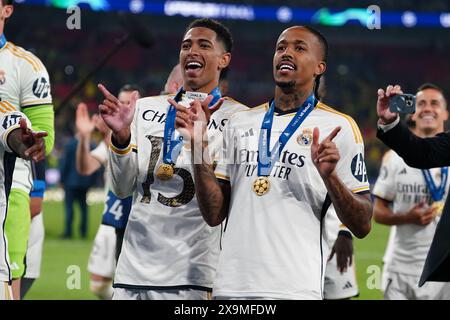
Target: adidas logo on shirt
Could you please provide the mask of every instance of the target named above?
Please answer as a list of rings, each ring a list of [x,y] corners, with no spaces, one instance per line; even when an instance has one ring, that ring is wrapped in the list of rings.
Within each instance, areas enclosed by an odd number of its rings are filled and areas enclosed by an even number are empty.
[[[349,289],[353,287],[351,283],[348,281],[347,281],[344,286],[343,289],[344,290],[345,289]]]
[[[241,135],[241,138],[253,136],[255,135],[253,128],[249,129],[251,130],[248,130]]]
[[[404,168],[399,172],[399,176],[401,174],[407,174],[407,172],[406,168]]]

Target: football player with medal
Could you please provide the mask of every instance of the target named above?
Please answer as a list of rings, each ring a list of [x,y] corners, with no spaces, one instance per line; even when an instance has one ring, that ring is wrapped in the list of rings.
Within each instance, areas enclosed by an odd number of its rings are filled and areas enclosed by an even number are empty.
[[[370,232],[372,209],[363,157],[364,148],[359,130],[353,119],[327,106],[318,100],[317,89],[320,79],[326,68],[327,40],[316,30],[309,27],[295,26],[283,31],[277,41],[273,62],[273,72],[276,86],[274,100],[259,107],[234,114],[225,127],[224,134],[224,158],[219,161],[215,170],[205,151],[202,163],[194,163],[196,193],[203,216],[209,225],[216,226],[226,219],[226,225],[214,287],[213,296],[218,299],[323,299],[323,268],[330,249],[325,242],[329,232],[324,226],[324,220],[331,214],[337,214],[340,220],[360,239]],[[188,132],[191,139],[193,158],[196,148],[208,148],[208,142],[194,130],[200,126],[205,133],[209,112],[205,103],[195,102],[190,109],[178,108],[176,124]],[[290,138],[302,132],[310,132],[304,128],[314,128],[312,140]],[[271,141],[271,133],[282,132],[278,139]],[[327,138],[320,141],[320,133]],[[248,132],[259,132],[256,137]]]

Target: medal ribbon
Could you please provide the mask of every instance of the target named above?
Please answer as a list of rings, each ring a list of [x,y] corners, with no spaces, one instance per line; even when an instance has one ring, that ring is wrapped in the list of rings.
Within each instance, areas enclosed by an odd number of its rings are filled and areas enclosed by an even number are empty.
[[[261,128],[261,132],[259,138],[258,151],[258,176],[269,176],[275,163],[279,160],[280,155],[286,144],[294,133],[299,127],[316,105],[318,101],[315,98],[312,93],[305,101],[296,113],[293,118],[281,134],[277,142],[273,148],[269,151],[271,133],[275,107],[274,99],[272,101],[269,108],[264,117]]]
[[[435,202],[440,201],[442,200],[445,192],[448,176],[448,167],[445,167],[441,168],[441,183],[439,187],[436,186],[429,169],[423,169],[422,172],[424,176],[427,185],[430,191],[431,195],[431,196]]]
[[[181,151],[183,138],[180,136],[175,139],[175,130],[176,108],[169,104],[166,121],[164,129],[163,152],[163,163],[168,164],[174,165]],[[212,90],[210,94],[213,98],[209,105],[209,107],[213,105],[221,98],[221,94],[220,89],[217,87]],[[174,99],[177,103],[182,100],[182,97],[185,92],[183,88],[180,88],[176,95]]]
[[[7,42],[6,38],[4,34],[3,33],[0,37],[0,49],[1,49],[5,46]]]

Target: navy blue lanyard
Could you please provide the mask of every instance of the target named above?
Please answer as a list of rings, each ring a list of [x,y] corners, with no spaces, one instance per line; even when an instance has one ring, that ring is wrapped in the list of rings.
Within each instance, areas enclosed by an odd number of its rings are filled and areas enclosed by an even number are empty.
[[[1,49],[5,46],[7,42],[6,38],[4,34],[3,33],[0,37],[0,49]]]
[[[167,115],[167,117],[164,129],[163,154],[163,162],[167,164],[175,164],[176,160],[181,152],[182,142],[182,137],[174,138],[175,134],[175,130],[176,108],[169,104]],[[214,105],[221,97],[220,89],[217,87],[212,90],[210,94],[213,98],[209,105],[210,106]],[[182,97],[185,92],[183,88],[180,88],[176,95],[174,99],[177,103],[182,100]]]
[[[441,183],[439,187],[436,186],[431,175],[430,170],[426,169],[422,169],[422,172],[424,176],[427,185],[430,191],[432,197],[434,201],[440,201],[442,200],[445,193],[446,186],[448,177],[448,167],[444,167],[442,168],[441,169]]]
[[[274,165],[279,159],[281,153],[290,138],[314,108],[318,102],[315,98],[313,94],[311,94],[298,110],[293,118],[281,134],[275,146],[270,151],[270,140],[275,108],[275,103],[272,101],[268,110],[265,115],[261,126],[261,130],[259,138],[258,151],[258,176],[269,176]]]

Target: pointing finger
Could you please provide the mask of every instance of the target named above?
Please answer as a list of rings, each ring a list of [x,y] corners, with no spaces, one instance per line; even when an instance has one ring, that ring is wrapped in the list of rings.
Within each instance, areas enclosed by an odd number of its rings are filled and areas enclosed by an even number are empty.
[[[339,126],[335,128],[328,136],[323,142],[330,142],[334,139],[341,129],[341,127]]]
[[[318,146],[318,142],[320,134],[320,132],[318,128],[316,126],[313,131],[313,138],[312,145],[316,147]]]
[[[104,85],[100,84],[99,83],[98,87],[106,99],[110,100],[114,102],[118,102],[118,99],[112,94],[108,91]]]

